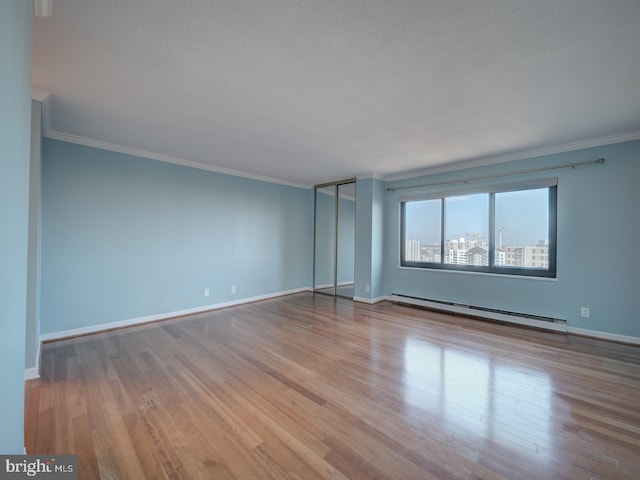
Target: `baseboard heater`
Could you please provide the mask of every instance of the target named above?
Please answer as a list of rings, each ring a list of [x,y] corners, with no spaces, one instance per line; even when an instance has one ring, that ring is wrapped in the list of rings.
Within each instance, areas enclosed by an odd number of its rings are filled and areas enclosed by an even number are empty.
[[[455,313],[503,322],[516,324],[553,331],[567,333],[566,320],[522,313],[501,310],[444,301],[414,297],[400,294],[392,294],[391,299],[393,302],[419,306],[431,309]]]

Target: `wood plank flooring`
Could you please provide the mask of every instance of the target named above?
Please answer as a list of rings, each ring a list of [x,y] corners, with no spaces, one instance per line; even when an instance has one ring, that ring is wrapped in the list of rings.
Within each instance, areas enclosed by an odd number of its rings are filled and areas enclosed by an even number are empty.
[[[373,306],[305,293],[198,315],[44,344],[40,379],[27,382],[25,427],[28,453],[78,453],[80,479],[576,479],[640,479],[640,348],[456,317],[384,302]]]

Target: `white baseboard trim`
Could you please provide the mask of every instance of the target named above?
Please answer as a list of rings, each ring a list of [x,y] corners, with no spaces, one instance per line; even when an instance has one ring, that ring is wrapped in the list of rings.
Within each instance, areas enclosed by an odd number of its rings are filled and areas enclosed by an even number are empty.
[[[57,340],[65,338],[90,334],[124,327],[138,325],[188,315],[200,313],[254,302],[308,291],[312,291],[310,287],[302,287],[300,288],[278,292],[226,302],[159,314],[146,316],[106,323],[62,331],[40,334],[40,342]]]
[[[26,369],[25,370],[25,381],[29,380],[38,379],[39,377],[39,368],[38,366]]]
[[[25,368],[25,381],[39,378],[40,359],[40,355],[41,347],[42,343],[40,339],[39,339],[35,356],[35,367]]]
[[[353,301],[369,304],[373,304],[381,302],[387,300],[391,300],[391,297],[387,296],[383,296],[370,299],[369,298],[353,296]]]
[[[640,337],[631,336],[609,333],[595,330],[587,329],[576,327],[567,327],[567,333],[588,337],[624,343],[636,345],[640,345]]]

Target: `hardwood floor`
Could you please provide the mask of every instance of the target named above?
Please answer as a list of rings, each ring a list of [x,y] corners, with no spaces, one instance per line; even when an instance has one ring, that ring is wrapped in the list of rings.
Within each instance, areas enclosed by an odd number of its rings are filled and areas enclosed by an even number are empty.
[[[28,453],[78,453],[80,479],[393,479],[640,479],[640,348],[526,329],[441,314],[385,302],[372,306],[306,293],[174,320],[44,344],[40,379],[26,383],[26,431]]]

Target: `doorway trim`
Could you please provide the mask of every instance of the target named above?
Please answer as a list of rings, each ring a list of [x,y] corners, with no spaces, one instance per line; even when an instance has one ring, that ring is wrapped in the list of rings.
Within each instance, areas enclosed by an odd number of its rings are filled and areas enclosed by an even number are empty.
[[[354,184],[357,190],[357,177],[330,182],[314,185],[314,219],[313,242],[313,289],[313,293],[317,293],[337,297],[348,298],[352,299],[354,295],[350,296],[342,295],[338,293],[338,253],[339,233],[338,229],[339,223],[339,187],[343,185]],[[333,289],[332,293],[324,291],[318,290],[316,284],[317,260],[318,208],[317,196],[319,189],[334,187],[335,202],[334,203],[334,227],[333,250],[333,277],[332,281]],[[354,252],[355,250],[355,234],[354,236]],[[355,205],[354,207],[354,217],[355,215]],[[356,201],[354,196],[354,203]]]

